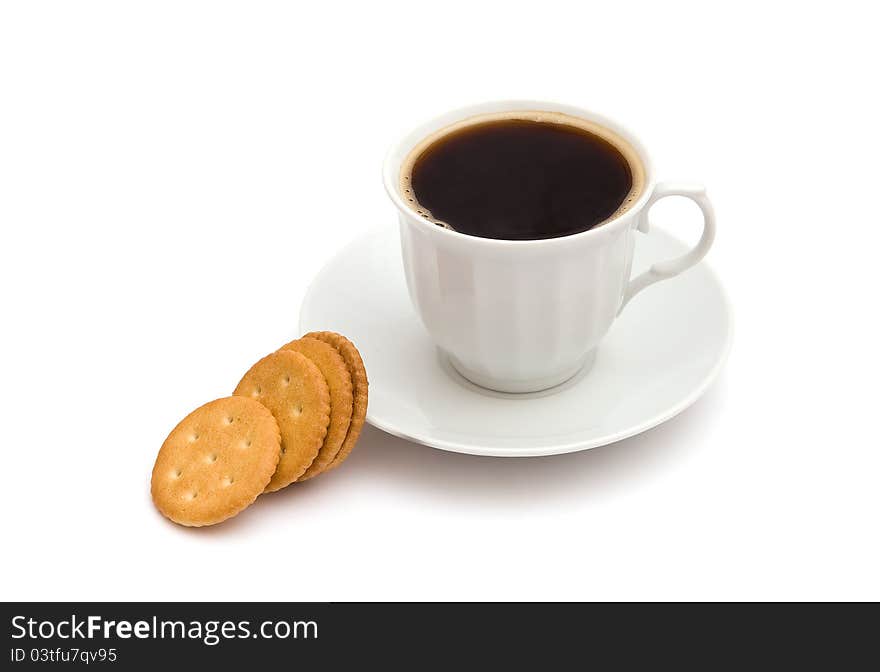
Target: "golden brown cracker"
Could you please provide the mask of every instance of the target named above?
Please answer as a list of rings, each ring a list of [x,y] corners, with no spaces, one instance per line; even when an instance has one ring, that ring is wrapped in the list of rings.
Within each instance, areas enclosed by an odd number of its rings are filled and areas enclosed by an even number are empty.
[[[330,421],[326,437],[317,456],[309,467],[297,480],[301,481],[316,476],[325,470],[337,455],[346,437],[352,417],[353,399],[353,384],[347,365],[341,355],[332,345],[313,338],[303,337],[282,346],[281,350],[290,350],[306,356],[319,368],[328,384],[330,396]]]
[[[330,419],[330,398],[327,382],[317,366],[305,356],[297,352],[286,350],[273,353],[260,360],[244,375],[233,394],[254,399],[265,405],[276,419],[281,433],[281,456],[275,473],[265,489],[269,492],[280,489],[293,482],[303,474],[318,454],[326,435]]]
[[[213,525],[234,516],[251,504],[270,481],[279,461],[281,449],[279,427],[269,410],[257,401],[243,397],[226,397],[207,403],[187,415],[171,432],[161,447],[152,472],[151,495],[158,510],[174,522],[188,526]]]
[[[358,439],[365,421],[368,402],[368,380],[366,370],[361,355],[353,343],[346,337],[334,332],[321,331],[306,334],[305,338],[314,338],[333,346],[340,353],[348,368],[351,377],[353,389],[353,406],[351,422],[345,439],[334,461],[329,465],[328,470],[337,467],[347,458]]]

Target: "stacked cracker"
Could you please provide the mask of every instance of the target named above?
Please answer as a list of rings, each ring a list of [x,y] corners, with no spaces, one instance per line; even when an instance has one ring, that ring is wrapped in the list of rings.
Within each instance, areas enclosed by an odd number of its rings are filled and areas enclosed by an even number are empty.
[[[155,505],[163,515],[182,526],[214,525],[240,513],[263,492],[272,492],[335,468],[345,460],[357,441],[366,418],[368,383],[362,358],[353,343],[339,333],[313,332],[288,344],[254,364],[237,385],[231,397],[217,399],[193,411],[173,429],[160,450],[152,473],[151,492]]]

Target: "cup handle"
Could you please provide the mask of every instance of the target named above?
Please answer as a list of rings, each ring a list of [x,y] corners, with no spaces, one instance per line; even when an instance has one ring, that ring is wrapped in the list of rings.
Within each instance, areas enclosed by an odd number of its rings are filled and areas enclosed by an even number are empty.
[[[704,223],[702,235],[698,243],[687,253],[677,258],[652,265],[648,270],[629,282],[626,288],[618,314],[622,311],[632,297],[650,285],[675,276],[699,262],[706,254],[711,246],[715,236],[716,229],[714,209],[706,194],[705,186],[689,183],[666,182],[657,184],[642,213],[638,229],[645,234],[649,231],[649,210],[660,199],[670,196],[683,196],[689,198],[697,204],[702,211]]]

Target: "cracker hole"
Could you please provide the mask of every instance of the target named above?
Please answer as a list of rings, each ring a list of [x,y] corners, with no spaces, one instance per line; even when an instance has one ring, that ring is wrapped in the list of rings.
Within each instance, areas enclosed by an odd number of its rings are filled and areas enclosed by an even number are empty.
[[[206,456],[206,462],[210,463],[214,463],[217,461],[218,457],[217,453],[213,453]]]
[[[225,419],[225,424],[230,425],[233,423],[234,419],[232,416],[227,416]]]
[[[293,417],[298,417],[302,415],[303,411],[303,406],[304,405],[300,404],[293,408],[292,413]]]
[[[285,375],[283,379],[283,383],[286,385],[289,385],[290,383],[290,375]]]
[[[286,448],[287,447],[283,446],[281,448],[281,454],[285,454],[286,452]]]
[[[179,479],[182,475],[182,470],[178,468],[172,472],[172,478]]]
[[[199,434],[197,433],[193,433],[189,438],[190,442],[194,442],[198,440],[199,438]]]
[[[223,487],[227,487],[233,484],[235,479],[231,476],[226,476],[221,480]]]
[[[187,494],[185,498],[189,500],[193,500],[197,498],[198,496],[198,492],[196,491],[192,491],[188,493]]]
[[[240,446],[243,450],[244,449],[251,447],[252,443],[252,439],[245,439],[240,442]]]

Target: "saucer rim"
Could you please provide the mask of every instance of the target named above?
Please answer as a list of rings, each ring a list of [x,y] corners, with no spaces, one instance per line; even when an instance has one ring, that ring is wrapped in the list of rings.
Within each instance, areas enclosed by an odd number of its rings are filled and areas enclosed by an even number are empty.
[[[373,427],[399,438],[429,447],[450,452],[485,457],[543,457],[578,452],[616,443],[650,430],[670,420],[686,410],[702,397],[716,380],[727,362],[732,345],[735,326],[733,308],[725,286],[711,266],[704,259],[693,268],[702,267],[712,278],[717,286],[728,324],[722,353],[708,374],[684,399],[667,410],[622,431],[587,440],[525,448],[503,448],[471,443],[463,443],[412,435],[390,423],[384,422],[371,415],[368,402],[366,422]],[[307,287],[300,304],[298,319],[298,331],[304,333],[304,315],[318,283],[339,258],[358,245],[367,240],[397,226],[387,225],[377,225],[357,236],[339,249],[324,263]],[[651,232],[644,235],[661,235],[686,248],[685,243],[672,233],[654,226]]]

